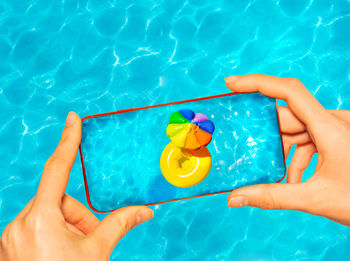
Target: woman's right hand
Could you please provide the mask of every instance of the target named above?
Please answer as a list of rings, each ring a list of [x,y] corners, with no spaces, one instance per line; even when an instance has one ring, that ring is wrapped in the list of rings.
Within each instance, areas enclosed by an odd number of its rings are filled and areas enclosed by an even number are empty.
[[[225,79],[226,84],[229,89],[239,92],[259,92],[267,96],[287,101],[288,107],[280,106],[278,111],[280,119],[285,155],[289,154],[290,147],[295,144],[297,146],[287,173],[287,183],[253,185],[236,189],[229,196],[227,204],[231,207],[251,206],[266,209],[298,210],[325,217],[342,224],[350,226],[350,111],[326,111],[298,79],[281,78],[264,75],[246,75],[244,76],[230,76]],[[303,171],[309,164],[315,152],[319,154],[315,174],[307,182],[302,182]]]

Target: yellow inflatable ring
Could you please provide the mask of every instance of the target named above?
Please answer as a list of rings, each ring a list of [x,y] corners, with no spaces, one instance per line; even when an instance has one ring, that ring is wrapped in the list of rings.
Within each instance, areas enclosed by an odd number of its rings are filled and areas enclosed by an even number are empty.
[[[179,187],[190,187],[195,185],[199,183],[204,180],[207,176],[210,170],[212,161],[210,153],[208,149],[204,146],[203,146],[196,150],[191,150],[177,147],[174,142],[170,142],[165,148],[161,154],[160,163],[161,170],[166,180],[173,185]]]

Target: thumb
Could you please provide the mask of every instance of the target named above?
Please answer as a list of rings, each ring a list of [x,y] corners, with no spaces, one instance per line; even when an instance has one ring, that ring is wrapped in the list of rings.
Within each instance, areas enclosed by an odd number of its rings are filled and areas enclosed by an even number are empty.
[[[139,224],[145,222],[149,220],[153,217],[153,211],[149,207],[143,206],[131,206],[122,208],[113,212],[103,219],[96,229],[89,235],[95,242],[104,251],[108,250],[108,255],[112,252],[115,246],[126,233]]]
[[[35,202],[40,202],[41,200],[53,202],[57,204],[61,204],[69,178],[70,172],[76,158],[80,143],[82,130],[81,121],[78,115],[73,112],[70,112],[67,117],[66,122],[61,139],[56,149],[51,157],[45,164],[41,180],[39,185]]]
[[[310,189],[306,189],[306,183],[291,184],[281,183],[275,184],[269,184],[253,185],[245,187],[240,188],[232,191],[228,198],[228,207],[238,207],[249,206],[256,207],[264,209],[273,209],[294,210],[298,210],[307,212],[309,206],[308,202],[310,198]]]

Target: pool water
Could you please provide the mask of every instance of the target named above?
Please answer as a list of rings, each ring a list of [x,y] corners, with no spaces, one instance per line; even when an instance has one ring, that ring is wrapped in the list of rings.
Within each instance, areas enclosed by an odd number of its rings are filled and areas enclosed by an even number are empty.
[[[0,5],[0,174],[1,181],[0,198],[0,226],[1,230],[12,220],[35,193],[45,161],[57,145],[66,115],[71,109],[83,116],[132,107],[136,107],[217,94],[227,92],[223,79],[227,75],[260,73],[299,78],[327,109],[350,109],[350,2],[345,0],[334,1],[324,0],[294,0],[266,1],[210,0],[126,1],[73,0],[57,1],[33,0],[1,0]],[[266,211],[252,208],[228,209],[226,202],[227,194],[170,203],[154,207],[155,219],[131,231],[119,244],[112,256],[112,260],[297,260],[349,260],[350,232],[348,228],[325,219],[293,211]],[[80,201],[86,203],[80,159],[78,157],[71,173],[67,192]],[[316,163],[316,156],[305,176],[311,175]]]

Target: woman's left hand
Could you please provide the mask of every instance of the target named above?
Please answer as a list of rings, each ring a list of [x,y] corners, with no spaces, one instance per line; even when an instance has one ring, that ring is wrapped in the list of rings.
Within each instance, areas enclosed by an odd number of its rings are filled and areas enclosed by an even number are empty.
[[[108,260],[111,253],[118,242],[130,229],[143,222],[147,221],[153,217],[153,213],[151,209],[145,206],[135,206],[123,208],[113,212],[100,222],[86,207],[73,198],[65,194],[70,172],[76,157],[81,138],[81,121],[78,115],[71,112],[68,116],[59,145],[51,157],[46,163],[36,196],[29,202],[19,214],[4,230],[0,242],[0,260]]]

